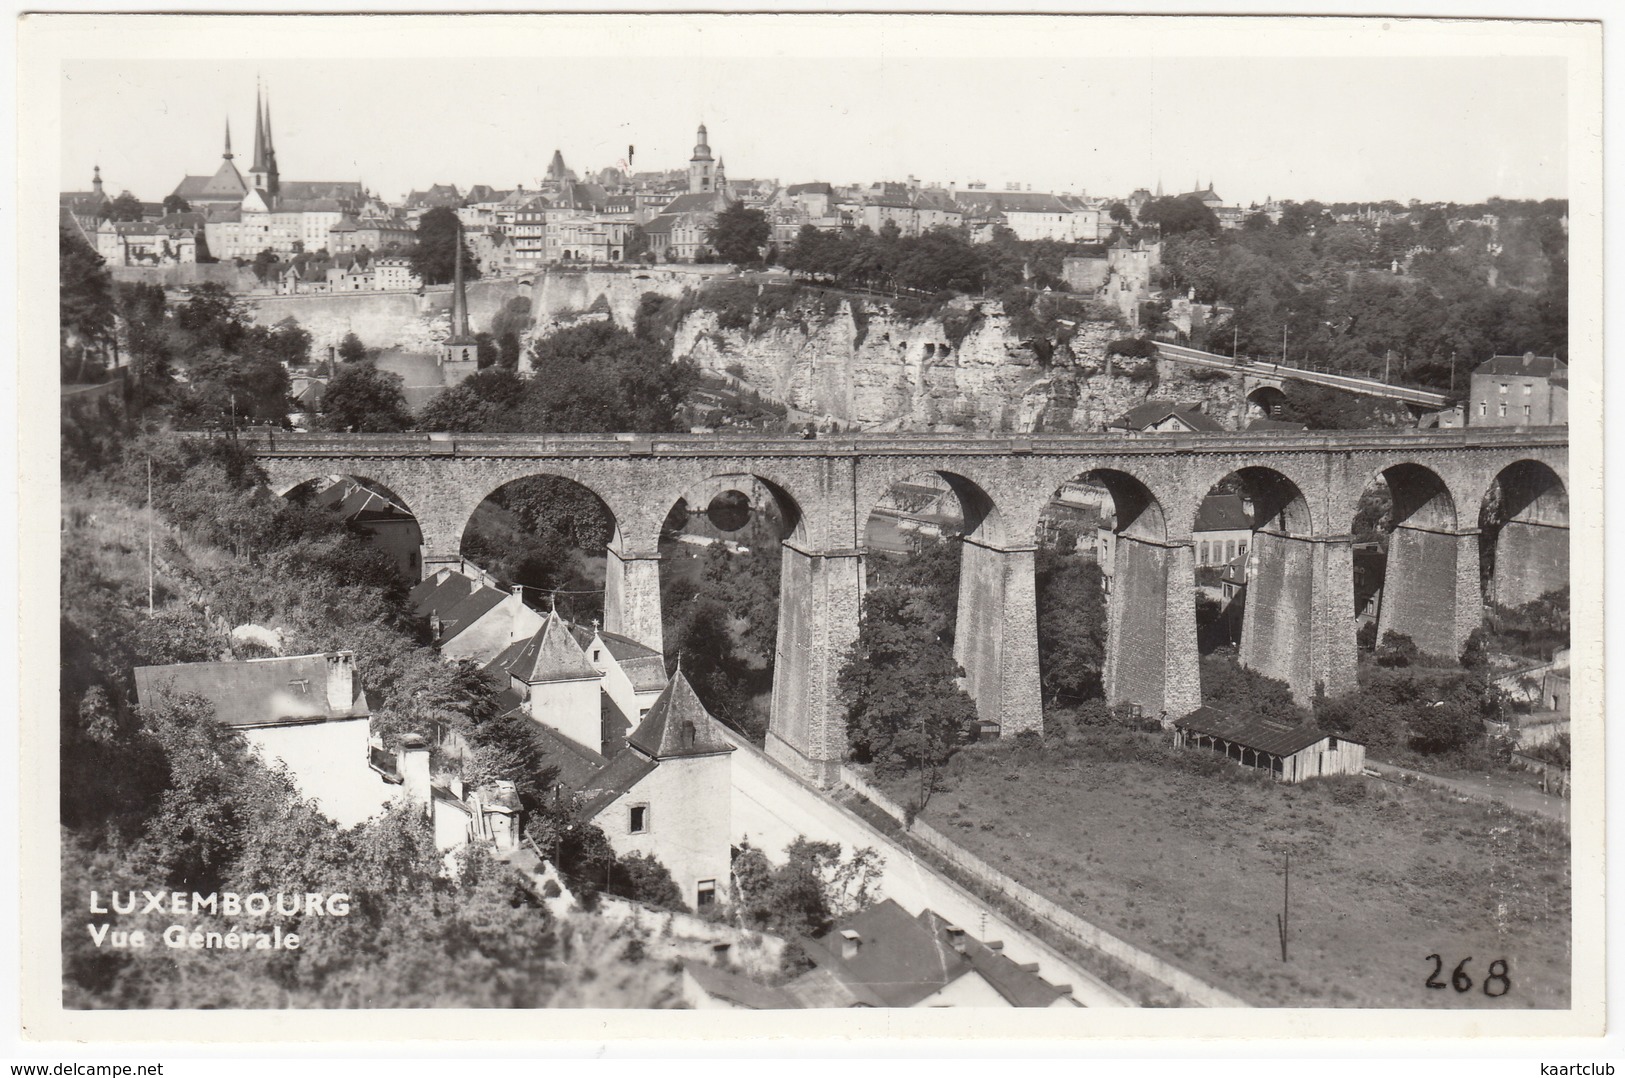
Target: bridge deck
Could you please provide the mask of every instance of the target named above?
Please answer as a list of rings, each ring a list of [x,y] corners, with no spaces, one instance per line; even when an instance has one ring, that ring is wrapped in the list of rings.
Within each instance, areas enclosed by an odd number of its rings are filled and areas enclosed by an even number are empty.
[[[1567,427],[1535,428],[1466,428],[1438,431],[1399,431],[1385,430],[1290,432],[996,434],[978,433],[853,434],[815,438],[759,436],[726,437],[713,434],[357,434],[242,432],[237,437],[261,457],[722,457],[967,456],[1012,455],[1081,456],[1230,452],[1317,452],[1479,448],[1542,447],[1568,444]]]
[[[1236,373],[1293,379],[1365,395],[1385,398],[1432,409],[1446,408],[1456,398],[1444,393],[1405,386],[1400,386],[1370,378],[1307,369],[1265,361],[1239,362],[1233,358],[1159,340],[1157,346],[1161,356],[1176,361],[1229,370]]]

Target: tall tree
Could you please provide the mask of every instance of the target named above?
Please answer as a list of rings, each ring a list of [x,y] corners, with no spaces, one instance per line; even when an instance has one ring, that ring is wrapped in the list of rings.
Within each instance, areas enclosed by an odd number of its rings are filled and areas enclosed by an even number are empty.
[[[841,698],[848,708],[847,736],[855,758],[887,773],[915,769],[921,774],[921,794],[913,808],[921,810],[929,798],[937,771],[965,742],[977,717],[974,705],[957,681],[964,673],[932,628],[928,611],[906,587],[882,584],[865,594],[858,639],[849,653],[838,679]]]
[[[59,227],[59,302],[61,367],[63,380],[83,381],[89,374],[99,370],[111,359],[114,347],[114,303],[111,279],[100,256],[82,239],[76,229],[64,225]]]
[[[1073,702],[1101,696],[1106,636],[1106,615],[1101,569],[1094,560],[1074,555],[1062,555],[1043,548],[1038,553],[1037,576],[1039,616],[1038,641],[1043,689],[1052,697],[1070,698]]]
[[[416,231],[417,245],[411,256],[412,266],[426,284],[442,284],[450,282],[454,276],[460,231],[460,223],[455,211],[446,207],[437,207],[428,211],[419,219]],[[479,279],[481,272],[464,237],[461,244],[463,275],[465,280]]]
[[[413,415],[404,397],[401,375],[378,370],[372,362],[343,365],[329,382],[323,397],[323,427],[331,430],[363,432],[396,432],[408,429],[413,425]]]
[[[103,208],[103,218],[116,222],[138,222],[143,219],[144,211],[143,204],[130,191],[123,191]]]
[[[757,264],[762,260],[762,252],[771,237],[771,227],[763,211],[746,207],[742,202],[734,202],[718,214],[707,234],[707,242],[723,261],[739,265]]]

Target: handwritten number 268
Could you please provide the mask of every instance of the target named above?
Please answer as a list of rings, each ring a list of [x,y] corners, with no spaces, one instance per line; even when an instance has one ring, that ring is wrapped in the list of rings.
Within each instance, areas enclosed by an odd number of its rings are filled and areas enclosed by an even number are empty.
[[[1434,962],[1434,967],[1425,984],[1428,989],[1444,989],[1451,986],[1457,993],[1467,993],[1475,984],[1465,968],[1471,960],[1471,956],[1463,959],[1452,971],[1448,985],[1438,979],[1443,967],[1443,960],[1439,954],[1430,954],[1426,958]],[[1503,957],[1490,962],[1488,974],[1482,984],[1483,993],[1491,998],[1506,995],[1511,986],[1507,962]]]

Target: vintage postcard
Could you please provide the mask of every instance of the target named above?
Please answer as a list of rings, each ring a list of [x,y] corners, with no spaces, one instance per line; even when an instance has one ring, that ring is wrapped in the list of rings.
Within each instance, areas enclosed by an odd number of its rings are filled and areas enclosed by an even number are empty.
[[[1589,1037],[1603,1033],[1601,24],[1557,21],[1171,17],[563,14],[456,16],[29,15],[20,20],[23,314],[24,608],[60,618],[23,636],[23,1037],[77,1042],[622,1038]]]

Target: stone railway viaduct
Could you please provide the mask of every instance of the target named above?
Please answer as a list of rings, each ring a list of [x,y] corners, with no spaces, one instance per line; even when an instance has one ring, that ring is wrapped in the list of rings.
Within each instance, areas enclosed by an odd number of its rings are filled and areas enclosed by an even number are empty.
[[[1236,472],[1255,504],[1256,526],[1239,658],[1247,665],[1287,682],[1301,700],[1354,688],[1356,663],[1352,528],[1362,493],[1380,475],[1393,493],[1393,525],[1379,629],[1407,632],[1426,653],[1454,654],[1482,617],[1481,556],[1492,558],[1494,599],[1517,605],[1568,582],[1567,429],[1200,434],[857,435],[811,440],[711,435],[275,435],[250,441],[274,491],[283,494],[321,475],[347,475],[383,486],[417,517],[424,536],[424,573],[458,562],[464,529],[480,502],[509,481],[540,474],[567,477],[597,494],[615,520],[606,580],[605,626],[660,647],[659,542],[663,522],[678,499],[727,477],[754,477],[777,501],[785,526],[769,752],[811,780],[830,783],[846,748],[836,677],[856,633],[864,585],[864,530],[870,510],[894,483],[929,472],[942,476],[960,496],[965,522],[956,649],[979,713],[1009,733],[1041,728],[1034,560],[1039,515],[1064,481],[1087,477],[1113,494],[1117,539],[1105,678],[1110,701],[1139,703],[1147,715],[1181,716],[1200,704],[1192,529],[1201,500],[1217,482]]]

